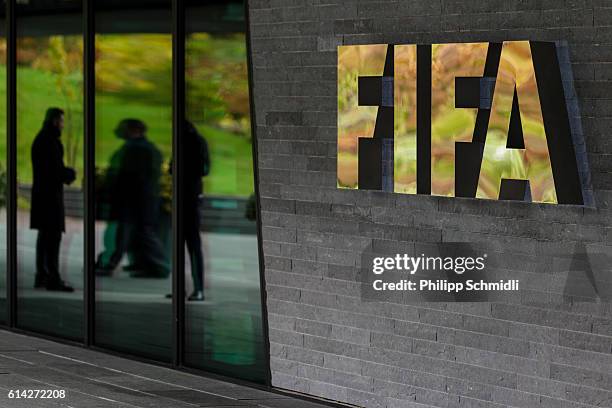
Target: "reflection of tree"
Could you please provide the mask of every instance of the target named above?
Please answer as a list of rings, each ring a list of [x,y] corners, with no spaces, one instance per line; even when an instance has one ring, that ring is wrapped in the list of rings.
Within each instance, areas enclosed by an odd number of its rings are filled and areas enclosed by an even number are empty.
[[[219,35],[195,34],[188,39],[187,96],[188,114],[208,140],[214,160],[214,170],[205,184],[207,192],[247,195],[252,192],[252,185],[242,180],[251,180],[252,169],[250,137],[249,94],[244,34]],[[119,35],[98,35],[96,39],[96,108],[96,163],[106,163],[109,153],[121,142],[111,135],[118,121],[126,117],[136,117],[146,122],[149,128],[148,136],[168,158],[171,151],[172,50],[170,34],[123,34]],[[19,139],[17,161],[20,182],[27,183],[32,178],[29,151],[34,136],[39,129],[46,107],[57,106],[66,110],[66,129],[64,137],[67,164],[73,165],[82,176],[82,98],[82,45],[80,36],[58,37],[19,37],[17,50],[18,68],[17,98]],[[0,62],[4,44],[0,42]]]
[[[190,36],[186,43],[186,63],[187,117],[193,121],[227,129],[239,134],[250,135],[248,81],[246,59],[246,47],[244,34],[212,35],[205,33],[197,33]],[[171,99],[172,83],[172,56],[171,37],[167,35],[149,34],[134,34],[129,36],[121,35],[103,35],[103,41],[96,41],[96,54],[104,57],[97,60],[96,73],[96,87],[98,91],[113,94],[127,100],[138,99],[165,105]]]
[[[250,135],[249,126],[249,101],[245,38],[243,34],[233,34],[221,36],[204,33],[195,33],[190,36],[186,43],[186,53],[187,117],[191,120],[198,123],[205,123],[230,130],[239,134]]]
[[[81,96],[82,94],[81,67],[76,68],[69,64],[69,59],[65,37],[59,36],[54,36],[49,38],[49,45],[47,53],[49,62],[49,71],[55,73],[56,85],[62,96],[64,101],[63,107],[65,111],[65,127],[63,136],[66,155],[66,162],[71,167],[75,167],[80,148],[82,137],[82,123]],[[72,51],[82,54],[82,48],[80,40],[78,43],[69,45]]]
[[[338,163],[337,182],[340,187],[356,188],[358,177],[358,163],[357,154],[359,137],[372,137],[376,117],[377,107],[358,106],[358,91],[357,86],[358,76],[382,76],[387,48],[387,45],[362,45],[341,47],[338,52]]]
[[[455,186],[455,165],[456,143],[460,141],[471,142],[477,113],[477,109],[455,109],[455,80],[457,76],[477,77],[483,74],[487,50],[487,44],[479,44],[465,43],[463,44],[437,44],[432,47],[432,89],[431,94],[432,102],[431,106],[432,112],[431,117],[432,123],[431,132],[432,192],[437,195],[453,195]]]
[[[165,106],[172,98],[172,53],[171,36],[164,34],[134,34],[130,35],[98,35],[96,42],[96,89],[105,93],[112,93],[128,101],[133,100],[145,100],[150,104],[160,104]]]
[[[65,112],[65,128],[63,137],[64,141],[66,163],[73,168],[77,163],[80,150],[82,137],[82,109],[81,105],[82,85],[82,56],[83,50],[81,38],[77,36],[53,36],[40,38],[23,38],[19,40],[18,53],[18,63],[53,74],[58,100],[51,102],[56,106],[62,108]]]

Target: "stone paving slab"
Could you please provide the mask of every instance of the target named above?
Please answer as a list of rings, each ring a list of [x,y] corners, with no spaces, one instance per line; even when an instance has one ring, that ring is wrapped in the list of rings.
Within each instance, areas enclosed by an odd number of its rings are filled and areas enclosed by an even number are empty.
[[[37,408],[41,407],[86,408],[189,408],[197,407],[210,408],[323,408],[328,406],[248,387],[123,358],[101,352],[14,333],[0,329],[0,408]],[[65,390],[66,398],[45,399],[19,398],[9,398],[10,390]]]

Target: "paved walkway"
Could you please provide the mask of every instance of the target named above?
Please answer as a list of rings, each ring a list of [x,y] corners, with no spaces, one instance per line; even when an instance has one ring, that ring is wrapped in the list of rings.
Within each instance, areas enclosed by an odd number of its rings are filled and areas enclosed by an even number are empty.
[[[0,408],[72,407],[77,408],[191,408],[195,407],[222,408],[323,408],[326,406],[281,395],[185,373],[179,371],[138,362],[75,346],[71,346],[0,330]],[[10,390],[46,390],[65,391],[65,398],[45,399],[9,399]]]
[[[262,378],[260,368],[264,357],[264,341],[262,327],[259,267],[256,235],[225,232],[202,232],[201,236],[205,262],[205,288],[206,302],[186,302],[185,334],[187,359],[198,368],[223,363],[241,367],[243,378]],[[120,346],[124,350],[131,350],[145,356],[166,356],[171,354],[172,301],[165,296],[172,291],[171,277],[164,279],[135,279],[118,268],[113,276],[96,278],[96,333],[99,344]],[[52,292],[34,289],[36,231],[29,230],[29,213],[20,210],[18,221],[18,271],[19,321],[21,327],[34,329],[49,334],[60,334],[69,338],[81,338],[83,330],[83,220],[67,217],[60,255],[60,271],[63,279],[76,289],[74,293]],[[6,260],[5,240],[0,239],[0,307],[3,303],[2,294],[7,291],[2,266]],[[189,294],[192,290],[190,262],[185,262],[185,292]],[[96,222],[96,229],[98,248],[103,240],[105,222]],[[4,213],[0,208],[0,236],[6,233]]]

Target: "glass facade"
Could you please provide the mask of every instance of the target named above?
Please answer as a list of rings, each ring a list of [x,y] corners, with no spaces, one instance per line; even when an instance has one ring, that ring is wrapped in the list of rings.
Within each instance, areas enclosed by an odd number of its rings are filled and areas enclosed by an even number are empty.
[[[267,355],[262,306],[256,192],[244,8],[241,1],[187,2],[180,11],[174,1],[11,0],[5,9],[14,20],[0,43],[1,104],[0,159],[0,230],[8,238],[2,241],[0,259],[0,324],[67,339],[167,363],[199,369],[260,383],[268,383]]]
[[[137,13],[132,9],[115,10],[105,7],[105,2],[97,2],[95,48],[96,52],[95,79],[96,86],[95,103],[96,235],[96,343],[168,362],[172,360],[172,302],[166,295],[171,293],[172,217],[172,179],[169,167],[172,156],[172,58],[171,3],[167,1],[138,9]]]
[[[0,240],[0,323],[5,324],[7,321],[8,310],[6,301],[7,297],[7,247],[6,243],[7,231],[6,215],[7,193],[7,163],[6,112],[6,38],[5,11],[3,8],[0,12],[0,234],[2,234]]]
[[[251,132],[246,44],[240,5],[199,7],[196,1],[187,8],[185,54],[185,107],[187,120],[183,135],[184,158],[181,175],[185,181],[181,208],[186,247],[185,290],[188,297],[185,313],[186,318],[185,361],[190,366],[254,380],[265,378],[265,364],[258,265],[259,265],[255,216],[255,204]]]
[[[21,327],[78,340],[82,338],[83,322],[83,239],[82,197],[83,155],[82,63],[81,6],[79,1],[63,1],[62,6],[66,14],[41,18],[37,13],[51,11],[55,9],[32,3],[20,3],[17,8],[16,93],[17,135],[16,139],[17,157],[17,280],[18,290],[17,325]]]

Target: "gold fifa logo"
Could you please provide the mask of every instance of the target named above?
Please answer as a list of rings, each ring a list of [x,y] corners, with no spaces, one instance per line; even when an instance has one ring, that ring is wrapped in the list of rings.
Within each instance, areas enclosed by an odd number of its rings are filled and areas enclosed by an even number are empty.
[[[470,43],[419,45],[351,45],[338,47],[338,187],[387,191],[399,193],[528,201],[541,203],[584,204],[582,180],[576,155],[577,145],[573,138],[563,74],[556,42],[510,41],[501,43]]]

